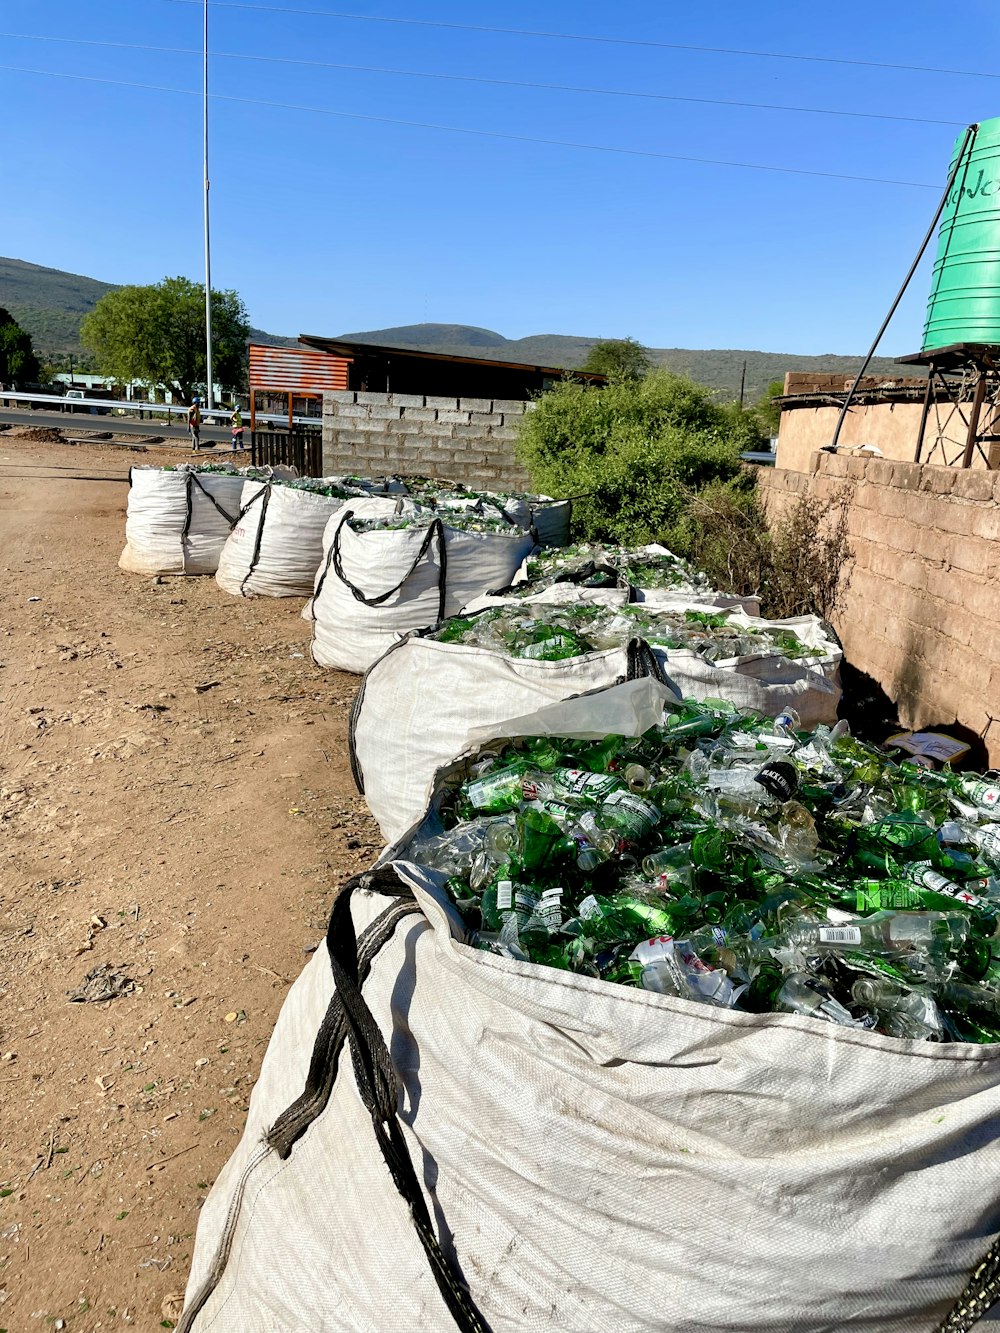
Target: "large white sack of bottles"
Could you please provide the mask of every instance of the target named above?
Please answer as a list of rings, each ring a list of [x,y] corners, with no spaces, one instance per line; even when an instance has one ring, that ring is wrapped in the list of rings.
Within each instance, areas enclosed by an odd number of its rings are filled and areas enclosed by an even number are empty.
[[[441,831],[448,801],[480,803],[482,754],[496,756],[506,737],[538,737],[531,755],[571,742],[603,751],[615,737],[642,738],[694,735],[672,695],[655,681],[643,680],[551,706],[499,728],[484,748],[440,775],[424,823],[339,895],[326,942],[286,998],[252,1098],[245,1134],[202,1209],[180,1333],[228,1333],[228,1329],[449,1330],[670,1333],[931,1333],[954,1305],[997,1228],[998,1210],[990,1184],[999,1170],[1000,1046],[922,1041],[875,1032],[816,987],[807,1006],[747,1011],[707,965],[677,971],[687,989],[671,989],[658,970],[673,940],[649,939],[625,959],[545,966],[524,959],[528,943],[561,931],[562,900],[578,892],[570,869],[548,899],[498,883],[493,904],[507,923],[498,935],[488,933],[485,889],[478,930],[466,925],[466,891],[448,860],[465,845]],[[581,924],[610,920],[597,897],[575,909]],[[787,723],[770,737],[778,745],[797,743]],[[830,749],[830,730],[798,744]],[[561,776],[579,791],[586,772],[571,768]],[[702,950],[723,948],[710,929]]]
[[[342,478],[307,478],[296,481],[247,482],[243,489],[238,517],[220,556],[216,578],[223,590],[241,596],[309,597],[322,552],[323,533],[329,518],[360,493],[347,485]]]
[[[349,504],[328,524],[323,537],[324,558],[317,573],[310,612],[315,626],[311,653],[317,664],[362,673],[403,634],[436,624],[459,611],[464,604],[487,589],[508,583],[535,541],[528,533],[500,518],[461,514],[445,516],[423,509],[387,513],[384,500],[371,499]]]
[[[406,479],[407,492],[419,503],[445,511],[477,509],[482,513],[493,512],[510,524],[532,532],[539,547],[564,547],[569,543],[572,514],[572,500],[555,500],[549,496],[513,492],[507,493],[473,490],[452,481],[411,477]]]
[[[222,551],[239,514],[243,489],[250,476],[267,480],[273,470],[236,469],[225,465],[195,464],[163,467],[140,466],[130,468],[125,535],[127,541],[118,564],[125,571],[147,575],[200,575],[216,573]],[[295,476],[294,469],[274,468],[274,476]]]
[[[758,597],[727,593],[712,588],[706,575],[665,547],[655,543],[633,548],[599,543],[578,543],[556,550],[537,549],[529,554],[517,571],[508,588],[495,590],[466,604],[465,611],[469,613],[497,604],[497,598],[517,597],[529,600],[582,602],[588,593],[594,594],[594,601],[609,604],[647,602],[655,609],[669,610],[689,606],[743,609],[748,615],[759,616],[760,602]]]
[[[841,694],[839,679],[840,650],[818,618],[811,616],[772,621],[747,616],[744,612],[683,603],[672,611],[655,611],[650,604],[610,607],[588,604],[588,597],[603,590],[556,584],[570,588],[583,601],[551,602],[504,600],[473,616],[453,618],[426,635],[411,635],[391,648],[366,673],[351,713],[349,743],[354,778],[387,841],[400,836],[423,811],[436,769],[462,752],[475,732],[562,698],[610,685],[637,674],[664,674],[685,697],[718,698],[772,718],[791,708],[806,727],[835,722]]]

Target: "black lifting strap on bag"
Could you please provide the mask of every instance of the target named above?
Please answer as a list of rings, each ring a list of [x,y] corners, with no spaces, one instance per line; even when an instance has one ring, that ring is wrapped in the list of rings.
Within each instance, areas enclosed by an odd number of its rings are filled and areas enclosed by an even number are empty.
[[[345,526],[354,515],[350,509],[343,517],[337,527],[323,573],[316,587],[313,600],[313,616],[315,620],[315,602],[320,593],[331,563],[339,579],[349,589],[356,600],[369,607],[379,607],[404,587],[428,552],[433,540],[437,538],[438,564],[438,622],[444,619],[447,581],[447,546],[444,524],[440,518],[433,519],[427,529],[420,547],[409,569],[396,585],[379,595],[368,596],[344,574],[341,552],[341,535]]]
[[[398,1097],[395,1071],[383,1035],[361,993],[357,942],[349,903],[356,881],[347,884],[334,903],[326,939],[336,988],[341,1001],[358,1091],[371,1117],[376,1140],[398,1191],[408,1206],[410,1215],[440,1293],[461,1333],[489,1333],[489,1327],[479,1313],[464,1282],[459,1279],[439,1245],[398,1118]]]
[[[649,677],[670,689],[670,684],[652,647],[643,639],[637,637],[630,640],[627,646],[627,681]]]
[[[186,517],[182,535],[187,536],[191,526],[193,511],[193,488],[195,484],[206,497],[232,530],[238,520],[239,514],[233,516],[228,513],[194,473],[188,471],[186,485]],[[130,485],[131,483],[131,469],[130,471]]]
[[[245,588],[256,569],[260,558],[266,518],[268,508],[272,490],[272,484],[269,480],[247,504],[241,508],[238,518],[241,519],[259,500],[261,504],[261,511],[259,523],[256,531],[253,551],[247,571],[240,585],[240,595],[245,596]]]
[[[973,1272],[962,1293],[946,1317],[935,1329],[935,1333],[967,1333],[1000,1301],[1000,1237],[998,1237]]]

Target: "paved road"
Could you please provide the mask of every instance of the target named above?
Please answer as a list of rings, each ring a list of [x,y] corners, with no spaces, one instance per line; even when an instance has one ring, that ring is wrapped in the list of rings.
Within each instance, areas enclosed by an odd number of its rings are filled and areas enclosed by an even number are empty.
[[[116,434],[157,435],[169,439],[187,439],[186,426],[158,421],[139,420],[135,417],[121,417],[110,415],[94,415],[82,412],[36,411],[0,407],[0,422],[8,422],[25,426],[50,427],[62,430],[67,434],[96,431],[112,431]],[[207,427],[203,424],[201,434],[202,442],[230,442],[230,431],[224,427]],[[246,436],[249,444],[249,429]]]

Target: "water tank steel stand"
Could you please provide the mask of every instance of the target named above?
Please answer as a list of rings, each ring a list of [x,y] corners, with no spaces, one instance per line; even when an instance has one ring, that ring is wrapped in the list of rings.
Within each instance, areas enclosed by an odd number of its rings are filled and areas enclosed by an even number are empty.
[[[944,465],[969,468],[977,450],[987,468],[1000,469],[1000,344],[957,343],[898,358],[899,363],[928,367],[928,379],[918,428],[914,462],[932,462],[939,449]],[[957,436],[949,434],[956,415],[961,425]],[[934,426],[928,431],[932,407],[934,412]],[[925,457],[924,450],[928,440],[932,441]],[[949,445],[955,451],[949,457]]]

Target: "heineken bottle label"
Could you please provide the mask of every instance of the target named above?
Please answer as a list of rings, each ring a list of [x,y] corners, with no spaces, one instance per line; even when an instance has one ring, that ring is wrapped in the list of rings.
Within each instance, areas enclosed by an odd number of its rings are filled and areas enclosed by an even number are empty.
[[[613,775],[595,773],[585,770],[560,768],[553,771],[553,778],[564,792],[571,798],[600,802],[621,786],[619,779]]]
[[[589,920],[603,915],[602,909],[594,895],[589,895],[581,901],[578,911],[578,917],[582,920]]]
[[[820,943],[829,944],[839,944],[856,945],[861,943],[862,933],[860,927],[846,926],[832,926],[826,927],[820,926],[818,933]]]
[[[980,779],[967,778],[962,781],[962,788],[976,804],[985,809],[992,811],[1000,805],[1000,788]]]
[[[906,867],[904,874],[907,879],[916,884],[941,895],[950,897],[967,905],[977,905],[981,899],[962,885],[954,882],[935,870],[930,862],[916,862]]]
[[[867,833],[879,842],[905,850],[912,850],[932,840],[936,841],[934,830],[920,820],[900,819],[892,815],[867,825]]]
[[[892,881],[868,882],[856,890],[856,909],[859,914],[884,910],[905,910],[922,907],[921,899],[911,885]]]
[[[976,832],[975,842],[981,852],[992,861],[1000,860],[1000,829],[983,829]]]

